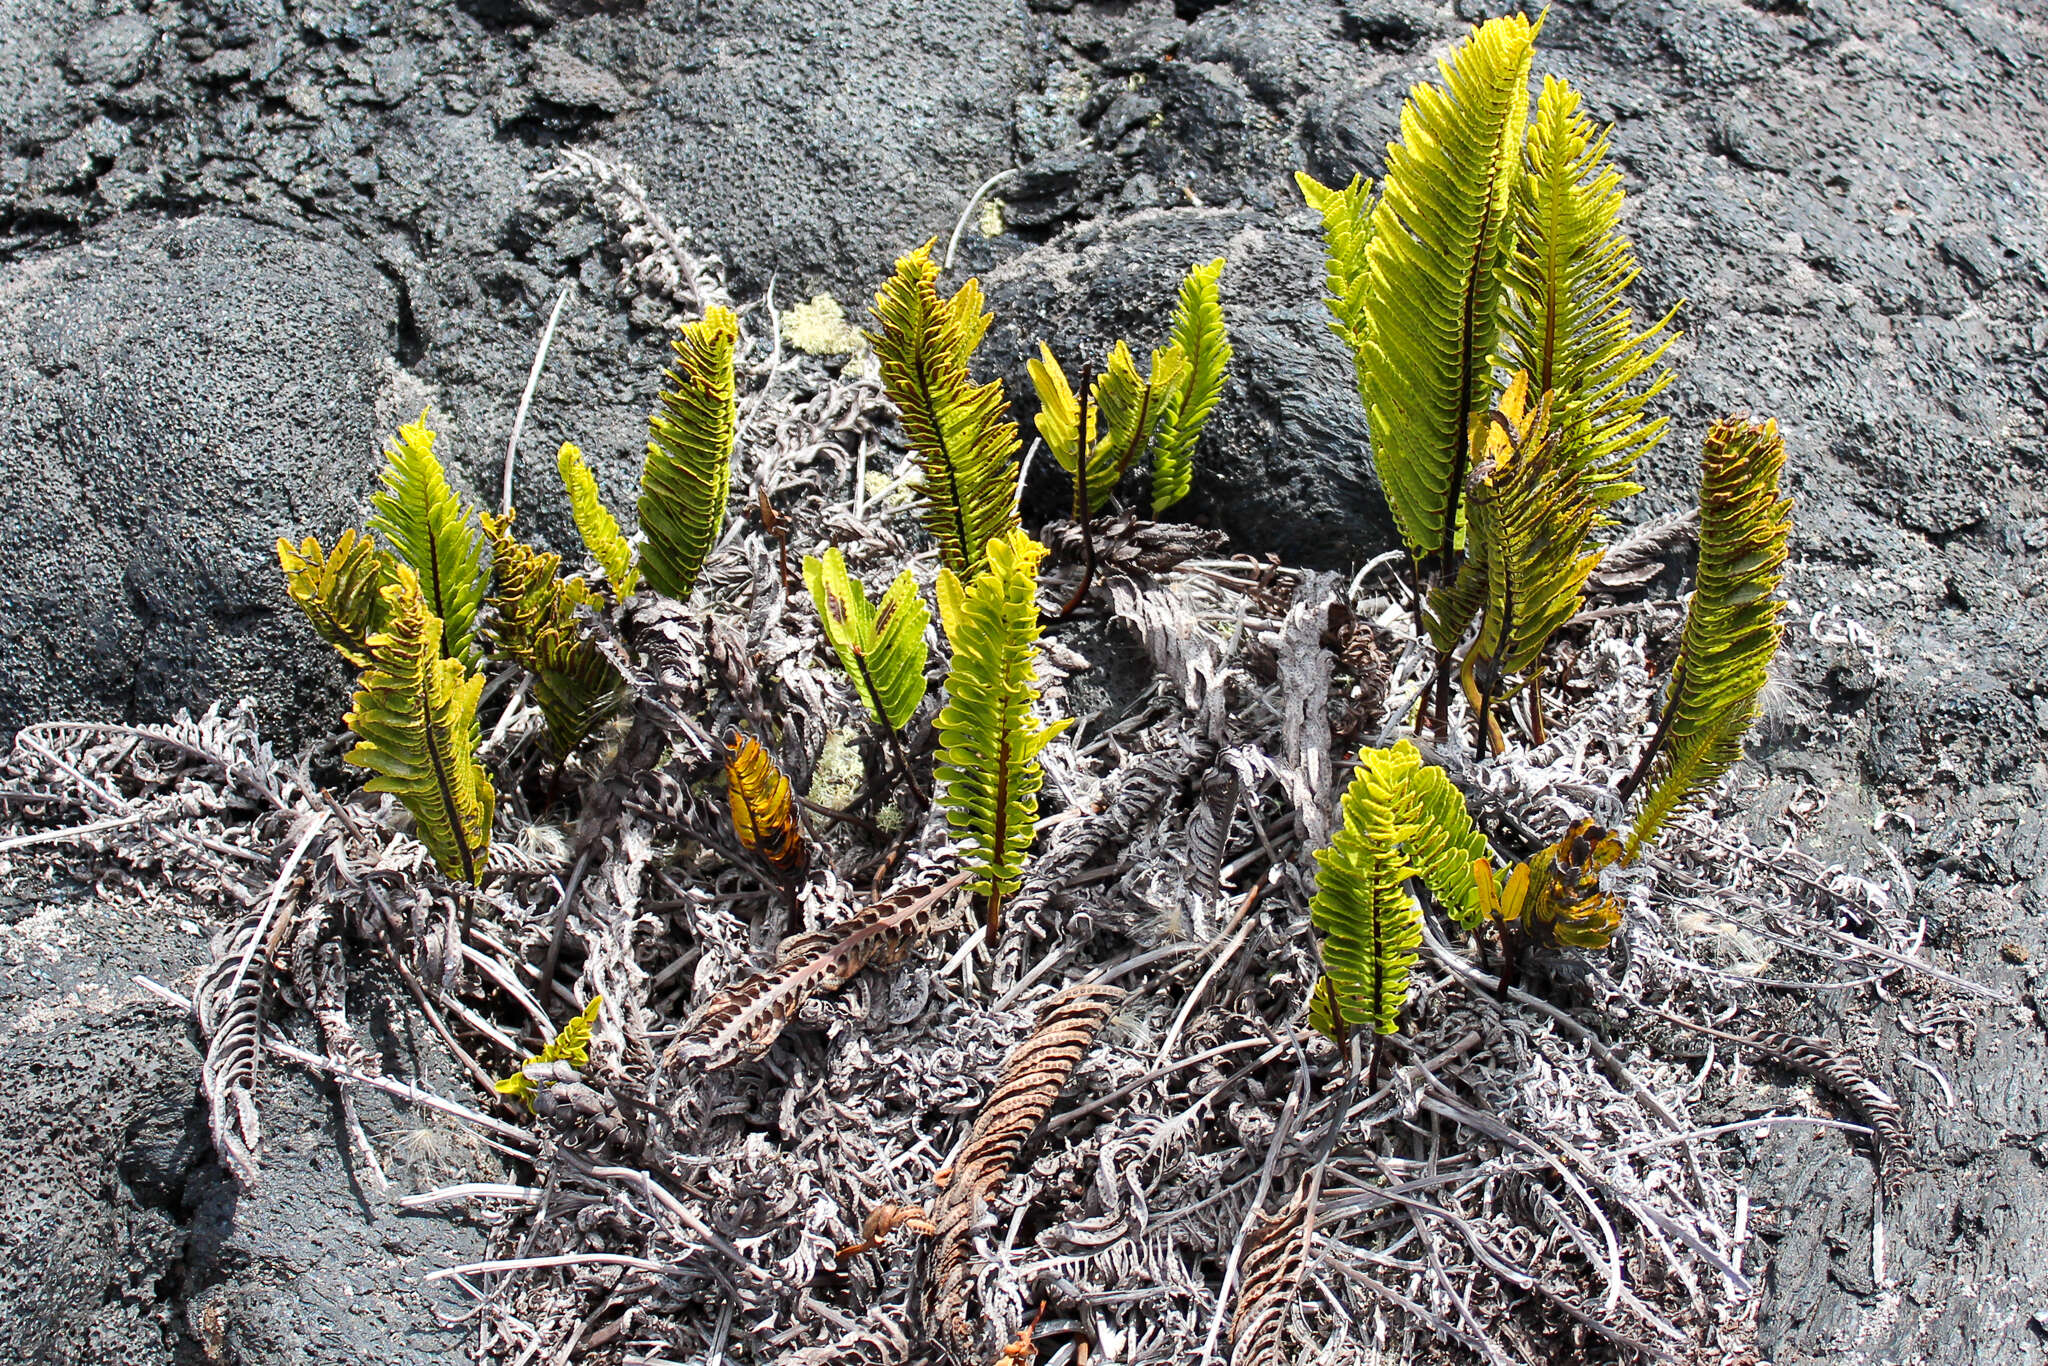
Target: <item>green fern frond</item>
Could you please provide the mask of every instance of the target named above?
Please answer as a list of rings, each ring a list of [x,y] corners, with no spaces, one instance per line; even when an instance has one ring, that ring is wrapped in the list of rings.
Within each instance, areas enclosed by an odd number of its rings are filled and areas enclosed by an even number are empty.
[[[1155,519],[1188,494],[1192,482],[1194,449],[1222,393],[1233,353],[1220,303],[1218,279],[1227,261],[1221,257],[1190,269],[1181,286],[1171,338],[1188,362],[1160,423],[1152,451],[1152,515]]]
[[[1532,403],[1529,374],[1519,371],[1472,441],[1477,460],[1468,489],[1470,559],[1482,561],[1486,588],[1475,657],[1490,664],[1498,680],[1534,668],[1552,634],[1577,612],[1585,582],[1601,560],[1599,552],[1580,554],[1598,508],[1576,469],[1561,461],[1548,395]]]
[[[1073,516],[1077,522],[1100,512],[1124,474],[1151,449],[1189,370],[1183,351],[1175,344],[1154,352],[1149,376],[1140,378],[1129,346],[1120,340],[1111,347],[1099,377],[1094,381],[1087,413],[1087,441],[1080,440],[1078,400],[1051,349],[1041,342],[1040,357],[1026,363],[1041,403],[1036,425],[1050,452],[1074,482]],[[1084,467],[1079,454],[1084,445],[1089,454]]]
[[[545,717],[550,752],[559,759],[568,755],[616,708],[621,682],[615,670],[586,636],[578,613],[585,608],[601,609],[604,603],[579,577],[561,578],[559,555],[540,552],[509,534],[514,513],[497,519],[486,513],[479,517],[493,547],[492,593],[486,601],[493,614],[484,629],[495,655],[515,662],[533,675],[533,697]]]
[[[343,532],[330,551],[323,551],[317,538],[309,536],[297,549],[281,537],[276,546],[289,596],[309,618],[317,633],[358,670],[372,666],[369,638],[381,629],[386,604],[381,591],[391,580],[391,557],[364,534],[352,529]]]
[[[632,550],[611,511],[604,505],[593,475],[575,444],[564,443],[558,452],[557,465],[570,504],[572,517],[585,547],[602,570],[618,599],[630,597],[637,587],[639,575]]]
[[[1414,554],[1450,560],[1456,544],[1471,417],[1487,408],[1492,390],[1490,356],[1498,340],[1511,194],[1519,174],[1535,25],[1519,14],[1481,24],[1440,66],[1445,85],[1417,84],[1401,114],[1401,140],[1392,144],[1365,254],[1362,313],[1366,321],[1359,362],[1376,467],[1401,536]]]
[[[538,1086],[525,1075],[525,1067],[564,1061],[577,1069],[589,1066],[589,1049],[592,1031],[604,998],[596,994],[586,1008],[564,1026],[541,1052],[524,1060],[520,1069],[511,1076],[494,1082],[494,1089],[499,1094],[518,1098],[526,1103],[531,1112]]]
[[[946,682],[947,702],[938,717],[939,751],[936,775],[952,833],[968,845],[974,890],[987,899],[990,943],[999,929],[1001,904],[1019,888],[1025,856],[1036,835],[1037,797],[1043,778],[1038,752],[1070,724],[1070,717],[1042,725],[1033,707],[1037,699],[1035,645],[1040,633],[1036,569],[1046,549],[1019,530],[989,540],[982,554],[988,568],[968,586],[949,569],[942,569],[937,583],[940,614],[954,657]]]
[[[1658,736],[1651,752],[1656,780],[1630,834],[1626,854],[1631,861],[1677,812],[1706,794],[1741,757],[1744,738],[1759,712],[1758,702],[1781,636],[1783,600],[1775,595],[1788,554],[1791,500],[1778,495],[1785,450],[1774,420],[1757,425],[1732,417],[1714,425],[1703,449],[1697,582],[1687,613]]]
[[[1371,184],[1358,175],[1342,190],[1323,185],[1305,172],[1296,172],[1296,180],[1309,207],[1322,215],[1326,259],[1327,305],[1332,315],[1331,328],[1352,351],[1360,394],[1370,404],[1365,365],[1365,340],[1370,330],[1366,306],[1366,292],[1370,274],[1366,252],[1374,230],[1374,199]]]
[[[875,351],[886,392],[900,412],[905,431],[921,465],[924,517],[947,566],[959,575],[972,578],[985,564],[985,545],[1018,527],[1016,454],[1021,444],[999,381],[973,384],[968,365],[989,324],[978,282],[971,279],[947,301],[936,292],[937,269],[928,243],[898,261],[894,275],[878,291],[873,308],[878,330],[866,334]]]
[[[1641,331],[1622,296],[1640,273],[1629,239],[1617,228],[1625,199],[1619,173],[1607,162],[1608,134],[1580,112],[1581,95],[1562,79],[1547,75],[1526,144],[1525,169],[1514,185],[1514,243],[1506,267],[1508,294],[1503,353],[1507,365],[1532,375],[1532,393],[1554,393],[1556,423],[1565,440],[1565,461],[1577,469],[1597,502],[1606,505],[1640,490],[1631,480],[1636,464],[1664,434],[1668,418],[1644,419],[1645,405],[1672,382],[1661,360],[1677,334],[1671,328],[1676,308]]]
[[[473,668],[479,656],[475,618],[486,589],[479,536],[472,523],[472,514],[448,483],[443,468],[432,452],[437,434],[427,426],[425,412],[418,422],[400,428],[396,442],[386,449],[387,462],[381,476],[382,490],[372,496],[374,514],[368,526],[383,535],[399,559],[415,571],[429,612],[442,622],[441,654]]]
[[[865,707],[877,723],[892,731],[906,727],[925,695],[927,652],[923,636],[931,618],[909,570],[902,571],[877,603],[871,606],[863,586],[848,573],[842,552],[834,546],[822,557],[806,556],[802,571],[825,632]]]
[[[395,795],[414,817],[416,832],[444,875],[477,884],[485,871],[496,793],[475,755],[479,737],[476,709],[483,682],[481,675],[469,674],[458,659],[441,657],[444,624],[430,612],[418,577],[408,564],[395,565],[393,581],[383,589],[387,624],[368,641],[375,664],[362,675],[345,723],[360,739],[345,757],[351,763],[376,773],[365,789]]]
[[[644,537],[638,564],[651,588],[675,600],[687,600],[722,528],[727,509],[737,416],[732,356],[739,332],[735,315],[724,307],[711,307],[701,320],[685,325],[672,344],[673,366],[664,372],[668,386],[661,395],[661,409],[650,417],[650,440],[642,476],[638,513]]]
[[[1492,888],[1486,843],[1473,825],[1462,795],[1441,769],[1425,764],[1413,745],[1404,741],[1389,749],[1361,750],[1355,775],[1342,800],[1342,824],[1329,846],[1316,852],[1317,890],[1311,902],[1312,921],[1321,934],[1324,969],[1347,1028],[1369,1025],[1378,1033],[1394,1034],[1406,999],[1408,978],[1420,944],[1420,909],[1405,884],[1419,877],[1455,921],[1469,928],[1482,917]],[[1338,1036],[1325,990],[1312,995],[1311,1025],[1334,1039]]]

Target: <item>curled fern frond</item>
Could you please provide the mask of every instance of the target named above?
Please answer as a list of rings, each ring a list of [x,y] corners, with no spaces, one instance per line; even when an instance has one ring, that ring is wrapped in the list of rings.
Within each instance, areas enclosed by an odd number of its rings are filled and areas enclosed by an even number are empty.
[[[559,556],[538,551],[510,535],[513,512],[497,519],[486,512],[479,517],[493,547],[492,592],[486,603],[493,611],[485,630],[494,654],[519,664],[534,677],[533,696],[546,721],[549,750],[558,758],[567,756],[616,708],[621,679],[587,636],[579,615],[584,608],[602,608],[602,601],[579,577],[561,578]]]
[[[276,545],[289,596],[307,616],[318,634],[358,670],[372,664],[369,640],[382,626],[385,603],[381,590],[391,581],[391,558],[367,536],[353,529],[343,531],[329,552],[323,550],[317,538],[309,536],[296,548],[280,537]]]
[[[968,586],[946,568],[937,582],[940,613],[954,657],[946,683],[947,702],[936,721],[940,744],[937,771],[950,828],[972,850],[965,861],[975,875],[973,889],[986,899],[991,944],[999,927],[1001,904],[1020,887],[1024,857],[1037,833],[1037,795],[1044,777],[1037,755],[1072,719],[1042,725],[1036,714],[1035,644],[1040,634],[1036,569],[1046,550],[1020,530],[990,540],[983,552],[988,568]]]
[[[1154,518],[1186,496],[1192,484],[1194,449],[1222,393],[1233,353],[1220,303],[1218,279],[1227,261],[1221,257],[1190,269],[1181,286],[1171,336],[1187,363],[1164,414],[1152,448],[1152,514]]]
[[[1612,832],[1585,817],[1574,822],[1562,838],[1496,881],[1483,859],[1475,866],[1486,915],[1504,925],[1518,925],[1539,943],[1604,951],[1623,921],[1620,899],[1602,888],[1600,873],[1623,858],[1623,844]]]
[[[401,427],[396,441],[385,450],[387,462],[381,476],[382,489],[371,497],[374,513],[368,526],[383,535],[399,559],[415,571],[427,611],[442,622],[441,654],[473,668],[479,656],[475,619],[486,589],[479,538],[470,511],[451,488],[433,450],[437,434],[427,426],[424,412],[418,422]]]
[[[476,709],[483,677],[467,673],[459,660],[442,657],[443,623],[428,610],[419,579],[408,564],[394,567],[394,581],[385,587],[386,625],[368,641],[375,664],[363,674],[344,723],[360,738],[345,759],[376,774],[365,789],[395,795],[414,818],[416,832],[444,875],[475,884],[485,872],[496,793],[474,754],[479,740]]]
[[[611,511],[604,505],[593,475],[575,444],[564,443],[558,452],[557,467],[565,487],[573,519],[585,547],[602,570],[606,580],[620,599],[630,597],[637,587],[639,575],[631,548]]]
[[[1483,23],[1440,64],[1444,85],[1417,84],[1402,111],[1400,140],[1391,145],[1365,257],[1362,310],[1366,323],[1359,366],[1376,467],[1402,538],[1416,556],[1438,555],[1447,564],[1456,546],[1472,416],[1488,407],[1492,386],[1490,358],[1498,337],[1511,194],[1519,174],[1536,24],[1517,14]]]
[[[1703,449],[1697,582],[1687,613],[1658,732],[1624,795],[1653,772],[1657,780],[1637,817],[1626,847],[1631,860],[1676,813],[1706,794],[1741,757],[1744,738],[1759,713],[1758,702],[1781,636],[1783,600],[1775,595],[1788,554],[1792,500],[1778,495],[1785,448],[1774,421],[1757,424],[1730,417],[1711,428]]]
[[[1676,335],[1671,326],[1677,307],[1641,331],[1622,295],[1640,274],[1630,241],[1618,228],[1624,197],[1619,174],[1607,161],[1608,134],[1580,112],[1581,96],[1564,79],[1546,75],[1526,144],[1525,168],[1515,185],[1513,244],[1506,267],[1508,294],[1503,353],[1507,365],[1532,375],[1531,392],[1554,394],[1555,423],[1564,438],[1564,461],[1578,471],[1595,500],[1603,506],[1641,490],[1631,480],[1636,464],[1660,439],[1669,419],[1645,420],[1644,407],[1672,381],[1661,361]]]
[[[907,726],[925,696],[927,652],[923,636],[931,618],[909,570],[901,571],[877,604],[871,605],[861,584],[849,575],[840,549],[830,547],[823,557],[806,556],[803,567],[804,577],[819,614],[822,626],[862,702],[877,723],[892,731]]]
[[[734,832],[742,848],[761,856],[784,881],[800,879],[808,864],[808,855],[793,806],[793,795],[790,783],[758,740],[735,731],[728,737],[726,769],[729,808]]]
[[[587,1007],[563,1027],[539,1054],[527,1057],[515,1073],[494,1083],[494,1089],[499,1094],[517,1098],[533,1110],[533,1098],[539,1092],[536,1083],[526,1075],[526,1068],[561,1062],[579,1068],[588,1067],[591,1037],[604,997],[595,994]]]
[[[930,242],[897,261],[894,275],[878,291],[873,308],[878,330],[866,335],[874,347],[885,389],[900,413],[907,437],[921,465],[924,518],[947,566],[960,576],[973,577],[985,564],[984,546],[1018,527],[1016,454],[1021,444],[999,381],[973,384],[968,364],[989,326],[978,281],[970,279],[948,300],[936,292],[937,271]]]
[[[651,588],[677,601],[687,599],[720,533],[727,510],[737,416],[732,354],[738,337],[737,319],[729,309],[713,306],[699,321],[685,325],[672,344],[672,367],[666,370],[660,410],[650,417],[650,440],[642,476],[638,513],[644,538],[639,566]]]
[[[1442,770],[1425,764],[1413,744],[1403,741],[1391,748],[1360,751],[1358,769],[1342,800],[1343,823],[1328,847],[1317,851],[1317,890],[1311,901],[1311,921],[1323,935],[1322,954],[1328,987],[1313,994],[1310,1024],[1334,1039],[1339,1033],[1328,1002],[1333,993],[1345,1027],[1371,1027],[1382,1035],[1396,1032],[1420,938],[1420,910],[1405,883],[1418,877],[1460,925],[1476,924],[1487,904],[1475,864],[1483,866],[1488,853],[1459,792]]]

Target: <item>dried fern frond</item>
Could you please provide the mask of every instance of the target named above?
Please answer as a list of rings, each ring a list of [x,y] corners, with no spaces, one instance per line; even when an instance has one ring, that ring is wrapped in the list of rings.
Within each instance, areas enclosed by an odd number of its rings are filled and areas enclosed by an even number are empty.
[[[1656,779],[1629,835],[1627,853],[1631,860],[1677,812],[1706,794],[1741,757],[1744,738],[1759,713],[1758,702],[1781,637],[1783,600],[1776,595],[1789,548],[1791,499],[1778,496],[1785,449],[1774,421],[1756,424],[1730,417],[1712,427],[1703,448],[1698,570],[1656,740],[1628,784],[1628,793],[1649,773]]]
[[[372,496],[373,514],[368,527],[382,534],[400,561],[414,569],[427,611],[441,622],[440,654],[474,668],[481,652],[476,637],[476,615],[486,591],[480,537],[472,523],[472,514],[449,485],[442,466],[432,453],[437,434],[427,426],[425,412],[418,422],[401,427],[396,442],[386,448],[381,490]]]
[[[637,587],[639,576],[632,550],[612,512],[604,505],[593,475],[576,445],[565,443],[558,450],[557,465],[570,505],[572,517],[585,547],[603,571],[606,581],[619,599],[630,597]]]
[[[878,724],[895,731],[907,726],[925,696],[927,653],[924,636],[931,618],[910,571],[901,571],[877,604],[870,604],[862,585],[848,573],[842,552],[833,546],[822,557],[806,556],[802,571],[825,632],[865,707]]]
[[[533,1110],[533,1099],[538,1089],[535,1083],[526,1073],[526,1068],[564,1061],[579,1069],[588,1066],[591,1034],[604,998],[596,994],[582,1012],[567,1022],[539,1054],[527,1057],[513,1074],[494,1083],[496,1093],[517,1098],[526,1103],[529,1113]]]
[[[1661,438],[1669,418],[1645,419],[1645,405],[1668,386],[1673,376],[1660,363],[1677,334],[1671,327],[1677,307],[1641,331],[1623,295],[1640,273],[1631,244],[1618,227],[1625,198],[1619,173],[1607,162],[1608,134],[1580,112],[1581,96],[1567,81],[1546,75],[1526,144],[1525,168],[1515,184],[1513,243],[1506,266],[1508,293],[1503,355],[1507,365],[1532,375],[1531,393],[1553,395],[1555,424],[1564,439],[1563,461],[1577,471],[1596,502],[1604,506],[1641,490],[1631,480],[1637,463]]]
[[[617,707],[621,680],[586,634],[579,612],[603,607],[602,600],[579,577],[561,578],[559,555],[540,552],[509,534],[514,512],[500,518],[481,513],[480,520],[493,548],[491,610],[485,630],[494,654],[522,666],[534,677],[533,696],[546,721],[548,748],[557,759],[568,755]]]
[[[713,307],[697,322],[686,324],[672,344],[672,367],[666,370],[660,410],[650,417],[650,438],[637,510],[644,537],[638,564],[650,587],[670,598],[686,601],[719,535],[727,510],[737,418],[733,358],[738,335],[737,318],[728,308]]]
[[[970,279],[948,300],[938,297],[931,242],[897,261],[895,272],[877,294],[873,309],[878,329],[865,335],[874,347],[886,393],[897,408],[923,472],[921,495],[926,525],[940,547],[944,563],[957,574],[969,578],[984,566],[986,543],[1018,526],[1016,454],[1021,443],[998,380],[976,385],[970,379],[969,362],[989,326],[978,281]]]
[[[1181,285],[1170,340],[1188,362],[1163,414],[1151,453],[1152,475],[1151,508],[1154,519],[1187,495],[1192,483],[1194,449],[1221,395],[1233,352],[1220,302],[1218,279],[1227,262],[1222,257],[1191,268]]]
[[[1256,1213],[1244,1251],[1242,1284],[1233,1321],[1230,1366],[1275,1366],[1290,1359],[1285,1350],[1285,1335],[1306,1261],[1307,1245],[1314,1226],[1314,1211],[1305,1189],[1275,1214]]]
[[[1444,85],[1417,84],[1401,112],[1401,139],[1391,146],[1368,241],[1362,312],[1366,321],[1359,366],[1377,470],[1401,535],[1415,556],[1438,555],[1448,564],[1456,544],[1472,417],[1489,405],[1493,384],[1490,361],[1499,333],[1510,200],[1519,175],[1536,23],[1517,15],[1484,22],[1440,64]]]
[[[1838,1094],[1872,1130],[1881,1188],[1893,1200],[1904,1194],[1904,1179],[1912,1169],[1910,1136],[1895,1098],[1870,1079],[1861,1057],[1825,1040],[1767,1030],[1753,1036],[1755,1043]]]
[[[1082,983],[1062,991],[1044,1005],[1030,1035],[1007,1058],[1001,1077],[980,1111],[930,1218],[937,1229],[923,1301],[924,1322],[962,1357],[973,1350],[973,1331],[965,1317],[975,1224],[1003,1183],[1024,1143],[1046,1118],[1071,1074],[1125,993],[1115,986]]]
[[[309,535],[296,549],[282,537],[277,542],[278,557],[290,598],[303,611],[320,637],[336,649],[348,663],[359,669],[371,666],[369,638],[381,628],[385,606],[382,590],[391,581],[391,557],[364,534],[352,529],[343,531],[330,551],[323,551],[318,539]]]
[[[1463,798],[1441,769],[1425,765],[1413,744],[1404,740],[1392,748],[1360,751],[1357,771],[1341,802],[1343,821],[1328,847],[1316,851],[1317,875],[1310,918],[1323,937],[1321,959],[1345,1028],[1369,1026],[1380,1034],[1396,1033],[1420,942],[1420,909],[1405,883],[1419,877],[1460,925],[1476,924],[1486,906],[1475,880],[1475,863],[1486,860],[1486,843],[1472,823]],[[1312,997],[1311,1025],[1332,1038],[1340,1037],[1339,1021],[1331,1017],[1329,991],[1317,990]]]
[[[800,880],[809,862],[800,824],[794,813],[791,784],[758,740],[735,731],[727,739],[726,771],[728,804],[735,836],[743,848],[762,857],[784,881]]]
[[[954,656],[946,682],[947,700],[936,721],[940,745],[936,778],[945,788],[940,800],[954,836],[968,845],[975,892],[986,899],[990,944],[1000,927],[1001,906],[1020,886],[1024,859],[1036,833],[1037,797],[1043,778],[1038,752],[1070,724],[1070,717],[1045,725],[1036,716],[1036,644],[1040,634],[1036,568],[1046,550],[1020,530],[989,540],[985,550],[986,570],[966,587],[950,569],[942,569],[938,584],[939,611]]]
[[[442,657],[443,623],[428,610],[419,580],[409,565],[395,565],[394,581],[384,589],[387,625],[368,641],[375,664],[362,675],[345,723],[359,738],[345,759],[376,774],[365,788],[395,795],[414,817],[416,833],[444,875],[474,884],[484,874],[497,793],[474,756],[479,739],[476,713],[483,677],[467,673],[459,660]]]

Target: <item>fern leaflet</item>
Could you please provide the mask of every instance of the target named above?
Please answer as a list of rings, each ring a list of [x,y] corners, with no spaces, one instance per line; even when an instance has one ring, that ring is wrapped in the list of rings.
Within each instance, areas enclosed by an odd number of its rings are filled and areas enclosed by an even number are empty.
[[[1233,353],[1220,303],[1218,279],[1226,263],[1220,256],[1207,264],[1193,267],[1182,282],[1171,335],[1173,344],[1188,362],[1161,418],[1152,453],[1152,514],[1155,519],[1186,496],[1192,484],[1194,449],[1222,393]]]
[[[1118,340],[1109,351],[1101,375],[1093,382],[1085,441],[1078,430],[1082,420],[1075,394],[1050,348],[1041,342],[1041,356],[1026,363],[1041,403],[1037,426],[1049,450],[1074,483],[1073,518],[1078,522],[1098,514],[1129,467],[1142,460],[1160,429],[1189,369],[1178,345],[1154,351],[1149,377],[1140,377],[1128,344]],[[1085,467],[1079,452],[1087,450]]]
[[[601,569],[617,598],[629,598],[638,586],[639,573],[632,550],[611,511],[604,505],[593,475],[575,444],[563,443],[557,455],[557,467],[565,487],[573,519],[585,547]]]
[[[586,1008],[564,1026],[540,1053],[524,1060],[519,1071],[493,1084],[498,1094],[514,1097],[524,1102],[531,1112],[538,1087],[524,1072],[527,1067],[563,1062],[577,1068],[588,1067],[591,1036],[603,999],[602,995],[595,995]]]
[[[330,551],[323,551],[317,538],[308,536],[297,549],[280,537],[276,548],[289,595],[306,615],[318,634],[358,670],[372,665],[369,639],[382,627],[385,601],[381,591],[391,580],[391,557],[375,545],[368,536],[351,529],[343,531]]]
[[[877,723],[894,732],[909,724],[925,694],[927,653],[923,636],[931,618],[909,570],[901,572],[877,604],[871,605],[861,584],[849,575],[841,551],[833,546],[821,557],[805,557],[803,575],[819,614],[822,626],[864,706]]]
[[[792,787],[759,740],[735,731],[728,737],[726,769],[729,808],[734,832],[744,850],[760,855],[783,880],[801,879],[808,863],[808,855],[794,810]]]
[[[733,359],[738,330],[735,314],[722,307],[711,307],[701,320],[685,325],[672,344],[672,367],[666,370],[660,410],[650,417],[650,437],[637,510],[644,537],[639,567],[651,587],[669,598],[687,600],[717,540],[727,511],[737,419]]]
[[[470,511],[451,488],[433,451],[436,438],[423,413],[418,422],[401,427],[396,442],[386,449],[387,462],[381,476],[382,490],[372,496],[374,514],[368,526],[383,535],[399,559],[414,570],[429,613],[441,621],[443,636],[438,648],[444,656],[474,668],[479,656],[475,619],[487,586],[481,558],[481,540],[473,526]]]
[[[586,635],[579,614],[584,609],[601,609],[603,602],[579,577],[561,578],[559,555],[540,552],[509,534],[514,513],[496,519],[486,512],[480,519],[493,547],[493,591],[486,604],[493,610],[485,629],[494,654],[517,663],[534,677],[533,696],[546,721],[549,750],[559,759],[568,755],[615,709],[621,679]]]

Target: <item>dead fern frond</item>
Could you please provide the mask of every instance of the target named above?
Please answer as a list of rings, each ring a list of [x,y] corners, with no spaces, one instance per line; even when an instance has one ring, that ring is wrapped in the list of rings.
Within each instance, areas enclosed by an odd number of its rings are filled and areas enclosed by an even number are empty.
[[[1305,1263],[1308,1242],[1314,1226],[1313,1210],[1305,1189],[1277,1213],[1257,1212],[1245,1247],[1241,1288],[1232,1325],[1231,1366],[1276,1366],[1291,1360],[1285,1349],[1286,1334]]]
[[[760,741],[735,731],[727,739],[726,774],[729,806],[734,832],[742,847],[764,859],[785,884],[801,880],[808,865],[808,852],[794,810],[790,784]]]
[[[1839,1095],[1872,1128],[1880,1181],[1885,1195],[1895,1200],[1904,1193],[1904,1179],[1912,1170],[1909,1136],[1898,1105],[1891,1095],[1870,1079],[1861,1058],[1827,1041],[1771,1030],[1752,1035],[1754,1042]]]

